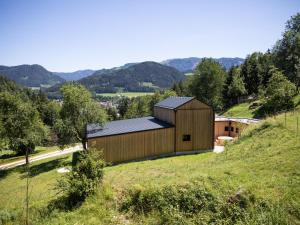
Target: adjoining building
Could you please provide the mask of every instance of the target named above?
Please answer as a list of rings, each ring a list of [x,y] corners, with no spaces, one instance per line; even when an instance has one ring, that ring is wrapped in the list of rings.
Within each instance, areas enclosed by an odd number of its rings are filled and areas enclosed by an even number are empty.
[[[218,137],[221,136],[227,136],[235,138],[235,137],[239,137],[242,131],[250,124],[259,122],[260,121],[256,119],[242,118],[235,118],[219,116],[215,116],[215,137],[213,137],[217,140]]]
[[[214,113],[212,108],[192,97],[170,97],[154,105],[154,117],[145,117],[133,119],[114,121],[107,123],[102,126],[95,124],[87,124],[87,144],[88,148],[95,148],[103,151],[104,160],[114,163],[129,161],[157,156],[172,155],[205,151],[213,149],[215,137],[214,132]]]

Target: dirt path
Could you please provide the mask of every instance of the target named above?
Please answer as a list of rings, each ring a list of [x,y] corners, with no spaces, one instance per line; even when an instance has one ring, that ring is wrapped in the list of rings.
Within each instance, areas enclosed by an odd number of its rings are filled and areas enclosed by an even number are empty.
[[[34,162],[40,160],[58,156],[71,153],[82,150],[82,146],[80,145],[78,145],[76,146],[61,150],[59,150],[35,156],[29,158],[29,162]],[[13,168],[25,164],[25,159],[21,159],[23,160],[20,160],[4,164],[0,165],[0,170],[3,170]]]

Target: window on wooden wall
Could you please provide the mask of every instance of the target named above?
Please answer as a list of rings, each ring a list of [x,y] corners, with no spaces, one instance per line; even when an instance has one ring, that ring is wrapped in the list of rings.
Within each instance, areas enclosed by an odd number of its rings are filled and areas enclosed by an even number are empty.
[[[225,126],[225,131],[232,131],[233,132],[234,131],[234,127],[230,127],[229,129],[229,126]]]
[[[185,141],[191,141],[191,135],[187,134],[183,135],[183,136],[182,140]]]

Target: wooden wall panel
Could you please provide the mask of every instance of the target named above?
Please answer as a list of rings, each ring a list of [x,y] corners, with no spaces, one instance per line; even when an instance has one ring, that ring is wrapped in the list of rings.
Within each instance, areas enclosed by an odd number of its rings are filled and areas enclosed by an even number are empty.
[[[222,136],[228,136],[229,134],[229,132],[227,131],[225,131],[225,126],[229,126],[229,122],[227,121],[218,121],[216,122],[215,123],[215,139],[217,139],[217,137]]]
[[[114,163],[139,159],[146,158],[152,156],[162,155],[161,154],[174,152],[174,127],[170,128],[160,129],[149,131],[137,132],[129,134],[124,134],[104,137],[94,138],[88,140],[88,148],[92,147],[101,150],[103,150],[103,154],[105,161]]]
[[[174,125],[175,123],[175,114],[174,110],[170,109],[162,108],[158,107],[154,107],[154,117],[166,122],[167,122]]]
[[[215,122],[215,139],[216,139],[220,136],[225,136],[238,137],[241,132],[247,127],[247,124],[238,122],[236,121],[231,121],[231,125],[230,124],[229,121],[219,121]],[[230,131],[225,131],[225,129],[226,125],[228,128],[230,125],[233,128],[233,131],[229,132]],[[238,127],[238,133],[237,131],[236,127],[237,129]]]
[[[214,132],[213,134],[214,126],[214,117],[212,109],[203,109],[201,110],[178,110],[176,113],[176,151],[204,150],[213,149]],[[183,141],[183,135],[190,134],[191,136],[191,141]]]

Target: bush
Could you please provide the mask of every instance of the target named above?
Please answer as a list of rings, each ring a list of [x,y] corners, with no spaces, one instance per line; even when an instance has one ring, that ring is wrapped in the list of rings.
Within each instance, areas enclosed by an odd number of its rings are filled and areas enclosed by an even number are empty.
[[[214,209],[214,196],[199,185],[195,185],[187,184],[188,185],[176,186],[166,186],[162,188],[155,188],[155,187],[144,189],[140,188],[136,188],[128,191],[128,198],[123,202],[122,209],[126,211],[131,210],[135,212],[142,213],[148,213],[154,210],[163,211],[168,208],[176,208],[182,212],[187,213],[194,213],[200,211],[205,208],[209,208]]]
[[[245,190],[234,191],[231,195],[218,196],[203,186],[203,183],[196,182],[184,185],[157,187],[150,187],[144,188],[140,186],[129,190],[126,194],[124,200],[122,201],[120,210],[131,213],[133,217],[139,220],[143,218],[142,224],[161,224],[168,225],[179,224],[183,225],[198,224],[246,224],[277,224],[276,221],[280,221],[280,224],[288,224],[286,219],[288,214],[282,210],[278,210],[283,208],[258,198],[251,193]]]
[[[11,211],[7,209],[0,209],[0,225],[5,224],[10,224],[10,222],[15,221],[17,216],[17,213],[13,211]],[[12,222],[11,224],[13,224]]]
[[[85,200],[85,198],[94,193],[101,183],[103,178],[103,169],[105,166],[105,162],[101,158],[102,154],[98,151],[90,149],[92,150],[82,152],[80,153],[78,162],[73,168],[71,172],[67,174],[64,178],[58,181],[57,188],[60,192],[64,193],[64,197],[69,201],[67,203],[70,205],[75,205]]]

